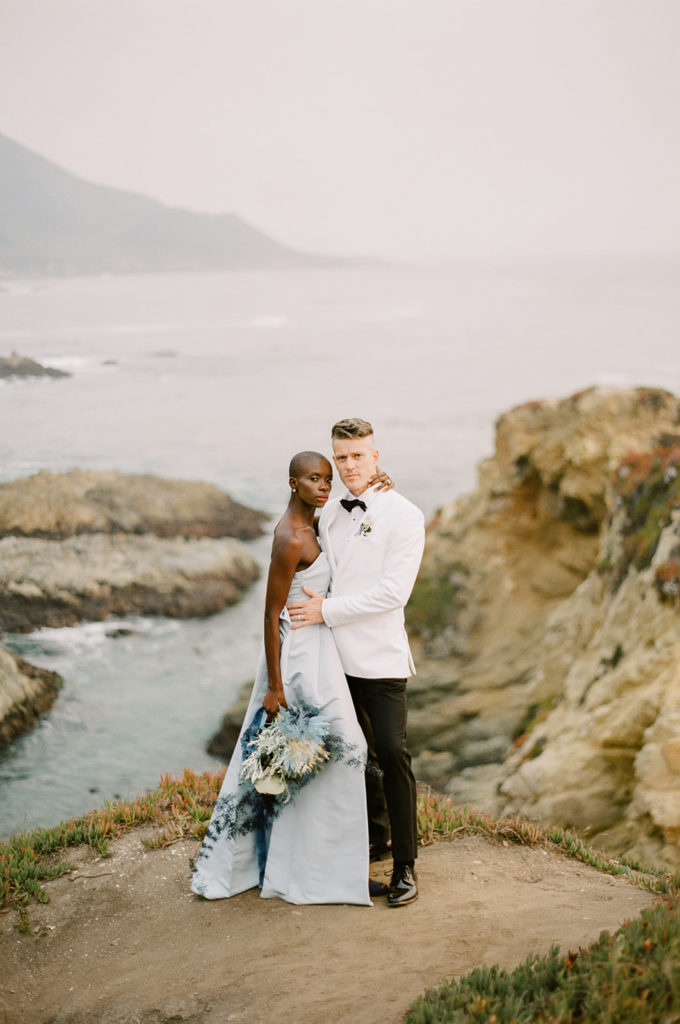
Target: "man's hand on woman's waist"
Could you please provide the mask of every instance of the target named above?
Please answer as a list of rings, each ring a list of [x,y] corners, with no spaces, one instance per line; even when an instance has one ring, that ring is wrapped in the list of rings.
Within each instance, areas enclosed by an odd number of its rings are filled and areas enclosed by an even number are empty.
[[[291,619],[292,629],[295,629],[312,624],[323,623],[322,608],[324,599],[323,595],[317,593],[303,586],[303,591],[309,595],[309,600],[303,601],[292,602],[286,606]]]

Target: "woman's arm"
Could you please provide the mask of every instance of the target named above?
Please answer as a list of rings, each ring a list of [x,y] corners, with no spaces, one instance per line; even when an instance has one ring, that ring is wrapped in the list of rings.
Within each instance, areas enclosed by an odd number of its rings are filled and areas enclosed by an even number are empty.
[[[266,590],[264,620],[264,643],[269,685],[263,704],[269,718],[273,717],[281,706],[287,706],[284,695],[280,669],[280,643],[279,618],[289,592],[292,579],[299,563],[302,544],[301,540],[294,535],[288,534],[274,538]]]

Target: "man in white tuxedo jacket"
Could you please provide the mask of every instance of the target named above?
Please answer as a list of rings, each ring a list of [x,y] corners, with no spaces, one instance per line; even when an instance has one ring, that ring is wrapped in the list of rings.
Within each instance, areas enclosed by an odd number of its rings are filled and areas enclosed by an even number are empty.
[[[412,591],[424,549],[424,517],[420,510],[397,492],[368,489],[368,482],[376,471],[378,460],[371,424],[358,418],[337,422],[332,430],[333,458],[341,479],[347,489],[343,497],[329,501],[319,520],[319,539],[332,567],[331,590],[326,598],[307,590],[310,600],[289,605],[293,629],[323,621],[331,627],[360,721],[369,720],[374,749],[381,769],[392,838],[393,872],[387,896],[390,906],[410,904],[418,894],[414,867],[417,851],[416,786],[406,745],[406,679],[415,671],[404,624],[404,608]]]

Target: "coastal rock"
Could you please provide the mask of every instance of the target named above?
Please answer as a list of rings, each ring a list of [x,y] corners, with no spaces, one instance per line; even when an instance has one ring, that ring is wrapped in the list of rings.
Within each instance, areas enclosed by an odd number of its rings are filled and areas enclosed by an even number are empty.
[[[592,389],[565,400],[527,403],[498,420],[495,455],[481,466],[477,491],[442,510],[430,527],[423,566],[407,615],[419,673],[409,684],[409,738],[418,777],[497,814],[513,812],[590,832],[611,848],[680,863],[680,510],[680,400],[666,392],[643,389],[612,391]]]
[[[234,537],[249,539],[262,535],[266,515],[236,502],[214,485],[208,483],[165,479],[146,474],[73,470],[59,475],[44,471],[27,478],[0,484],[0,536],[36,537],[61,540],[81,534],[104,533],[154,534],[161,537]]]
[[[47,376],[57,378],[67,377],[71,375],[59,369],[43,365],[27,357],[23,357],[13,351],[9,357],[0,357],[0,379],[5,378],[24,377]]]
[[[6,537],[0,540],[0,628],[9,631],[27,631],[40,626],[69,626],[83,619],[100,620],[112,615],[140,614],[173,616],[181,618],[211,614],[238,600],[241,590],[259,576],[258,565],[242,543],[234,539],[175,539],[129,535],[83,534],[60,542],[36,538]]]
[[[56,673],[34,666],[0,647],[0,748],[22,733],[29,730],[35,723],[37,716],[48,710],[54,701],[62,682]]]
[[[207,752],[228,764],[239,737],[244,718],[253,688],[253,682],[249,681],[242,686],[236,699],[224,715],[219,729],[209,741],[206,747]]]

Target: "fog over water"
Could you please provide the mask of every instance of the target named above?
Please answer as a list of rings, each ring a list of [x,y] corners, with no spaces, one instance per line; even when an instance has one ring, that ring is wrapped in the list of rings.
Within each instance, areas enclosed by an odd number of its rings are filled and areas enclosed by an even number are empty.
[[[116,4],[93,0],[0,0],[0,131],[88,180],[142,193],[171,205],[209,212],[234,212],[291,246],[332,253],[365,253],[392,259],[444,259],[471,254],[677,252],[680,229],[680,136],[676,128],[680,94],[680,4],[675,0],[383,0],[192,0],[116,0]]]
[[[335,419],[355,414],[372,420],[384,464],[404,493],[431,515],[438,506],[473,488],[477,462],[492,452],[494,418],[512,405],[537,398],[565,396],[583,387],[649,385],[680,392],[678,264],[671,261],[617,261],[429,269],[408,269],[107,277],[5,283],[0,293],[0,355],[13,350],[72,372],[70,378],[0,383],[0,479],[9,480],[45,469],[59,472],[73,467],[140,472],[213,481],[242,501],[276,514],[287,501],[287,465],[292,452],[308,448],[329,452],[328,430]],[[241,684],[252,676],[259,643],[263,580],[234,608],[208,619],[184,622],[156,619],[127,621],[132,635],[111,639],[111,621],[5,638],[6,644],[37,664],[58,670],[66,682],[52,712],[0,756],[0,834],[57,821],[115,796],[131,796],[156,785],[161,772],[215,765],[202,749]],[[251,546],[265,567],[270,540],[266,537]]]

